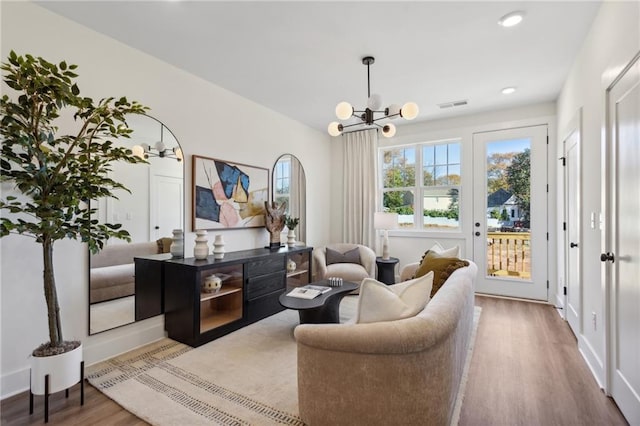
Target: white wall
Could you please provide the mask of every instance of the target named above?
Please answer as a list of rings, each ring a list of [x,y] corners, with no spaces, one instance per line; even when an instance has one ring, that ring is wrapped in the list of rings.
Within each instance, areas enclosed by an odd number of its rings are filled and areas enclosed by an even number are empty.
[[[399,268],[409,263],[419,261],[423,253],[437,241],[445,248],[460,245],[462,257],[473,258],[472,220],[473,184],[472,168],[473,134],[477,132],[495,130],[542,124],[549,124],[550,143],[548,153],[548,161],[555,161],[556,147],[555,103],[545,103],[530,106],[424,122],[399,126],[396,136],[390,139],[379,137],[379,147],[412,144],[424,142],[459,139],[462,145],[460,216],[461,232],[432,232],[397,230],[389,231],[389,248],[392,256],[400,259]],[[332,182],[332,224],[331,241],[340,241],[342,232],[339,214],[343,206],[342,179],[334,178]],[[549,204],[549,229],[551,241],[554,241],[555,229],[552,224],[556,222],[556,170],[549,167],[548,180],[550,185]],[[550,245],[548,256],[549,263],[550,295],[555,295],[556,257],[556,247]],[[332,146],[332,161],[336,164],[341,164],[343,158],[342,149],[339,143],[334,142]],[[377,253],[382,251],[379,243]],[[334,138],[339,142],[341,138]]]
[[[583,112],[582,143],[582,223],[582,286],[583,301],[582,318],[584,334],[577,336],[579,348],[602,387],[604,383],[605,371],[605,292],[604,285],[600,278],[602,265],[599,259],[601,251],[601,233],[597,219],[595,229],[590,228],[590,216],[593,212],[598,219],[601,209],[602,184],[601,149],[605,133],[605,90],[640,49],[640,2],[604,2],[599,11],[566,80],[558,100],[558,140],[562,140],[570,130],[571,123],[581,107]],[[593,311],[596,315],[597,321],[594,329],[591,317]],[[560,156],[562,147],[558,145]]]
[[[325,183],[330,172],[330,143],[327,134],[310,128],[167,64],[32,4],[24,2],[1,2],[1,56],[3,61],[12,49],[21,54],[29,53],[57,63],[62,60],[79,65],[79,86],[83,95],[97,99],[107,96],[126,96],[152,108],[150,114],[167,125],[180,142],[185,154],[185,207],[186,229],[190,230],[191,204],[191,156],[195,154],[250,164],[271,169],[277,158],[284,153],[290,153],[299,158],[305,169],[307,180],[308,245],[326,244],[329,231],[329,217],[324,213],[330,201],[329,188]],[[0,240],[1,260],[1,344],[0,377],[2,398],[28,388],[28,356],[33,348],[47,340],[46,312],[41,284],[42,264],[39,248],[30,238],[10,236]],[[81,339],[85,347],[85,361],[90,364],[164,336],[162,316],[157,317],[93,336],[87,336],[87,280],[88,276],[86,247],[74,241],[63,241],[56,244],[54,258],[65,337]],[[229,251],[264,246],[269,241],[265,229],[226,231],[224,237]],[[185,234],[185,253],[192,252],[195,236],[191,231]]]

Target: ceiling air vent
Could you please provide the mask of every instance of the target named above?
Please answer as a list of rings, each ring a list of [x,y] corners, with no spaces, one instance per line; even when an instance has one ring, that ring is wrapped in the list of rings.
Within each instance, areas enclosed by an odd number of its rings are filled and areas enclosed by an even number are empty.
[[[437,105],[442,109],[450,108],[453,107],[458,107],[463,106],[468,104],[468,101],[466,100],[462,100],[458,101],[455,101],[443,103]]]

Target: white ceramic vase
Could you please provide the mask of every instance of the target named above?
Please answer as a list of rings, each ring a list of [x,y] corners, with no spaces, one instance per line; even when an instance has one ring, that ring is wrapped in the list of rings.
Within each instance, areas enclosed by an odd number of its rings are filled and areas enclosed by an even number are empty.
[[[295,246],[296,241],[295,239],[296,237],[294,229],[289,229],[287,235],[287,244],[290,248],[291,247]]]
[[[68,388],[79,382],[81,378],[81,364],[83,360],[83,347],[81,343],[79,347],[71,351],[58,355],[43,357],[39,357],[31,356],[31,374],[30,384],[32,393],[38,395],[45,395],[45,376],[49,374],[49,394],[51,394]]]
[[[175,229],[171,232],[173,233],[172,242],[170,246],[170,252],[173,258],[182,258],[184,255],[184,235],[182,229]]]
[[[225,243],[222,234],[217,234],[215,237],[213,245],[214,247],[213,251],[214,257],[214,259],[223,259],[225,254],[225,247],[224,249]]]
[[[287,271],[291,273],[294,272],[295,272],[297,266],[295,262],[291,259],[289,259],[287,263]]]
[[[195,240],[194,255],[195,258],[201,260],[206,259],[209,253],[209,250],[207,236],[207,230],[199,230],[195,232],[197,236]]]

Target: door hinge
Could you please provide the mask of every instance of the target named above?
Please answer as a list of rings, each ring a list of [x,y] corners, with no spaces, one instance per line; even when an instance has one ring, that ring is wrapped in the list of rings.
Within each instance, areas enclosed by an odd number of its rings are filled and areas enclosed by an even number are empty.
[[[546,140],[547,146],[549,143],[549,137],[547,134]]]
[[[549,234],[547,231],[546,236],[547,242],[549,239]]]
[[[546,187],[546,191],[548,194],[549,190],[549,184],[547,184]]]
[[[563,222],[563,231],[566,231],[567,229],[566,222]]]
[[[563,288],[563,295],[565,295],[566,297],[567,293],[567,288],[565,285]]]
[[[549,288],[549,280],[546,281],[547,287],[548,290]]]
[[[566,166],[566,157],[562,156],[564,157],[560,157],[560,160],[562,160],[562,166]]]

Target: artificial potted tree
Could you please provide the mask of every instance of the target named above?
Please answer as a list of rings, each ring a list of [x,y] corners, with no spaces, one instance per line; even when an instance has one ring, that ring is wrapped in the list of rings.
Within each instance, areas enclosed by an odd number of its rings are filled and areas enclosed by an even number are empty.
[[[144,114],[147,108],[124,98],[105,98],[95,102],[90,98],[80,96],[80,91],[75,81],[77,65],[69,65],[64,61],[57,64],[30,55],[20,56],[12,51],[0,67],[5,85],[14,91],[13,96],[5,95],[0,98],[1,181],[14,185],[12,195],[3,194],[0,203],[2,214],[0,222],[0,238],[13,233],[32,237],[42,248],[44,269],[43,284],[48,316],[49,342],[42,344],[33,351],[31,389],[34,394],[44,394],[42,373],[49,367],[57,371],[67,371],[55,361],[75,363],[82,360],[81,341],[64,341],[54,272],[53,251],[55,241],[67,238],[81,240],[95,253],[112,237],[129,240],[129,234],[118,224],[100,223],[91,216],[96,210],[89,205],[88,200],[114,196],[114,190],[127,188],[109,177],[110,163],[114,161],[133,163],[144,162],[129,150],[114,143],[115,139],[129,137],[132,131],[126,126],[126,114]],[[50,374],[49,393],[68,388],[79,381],[80,366],[76,365],[78,373]],[[63,133],[57,126],[62,123],[70,129]]]

